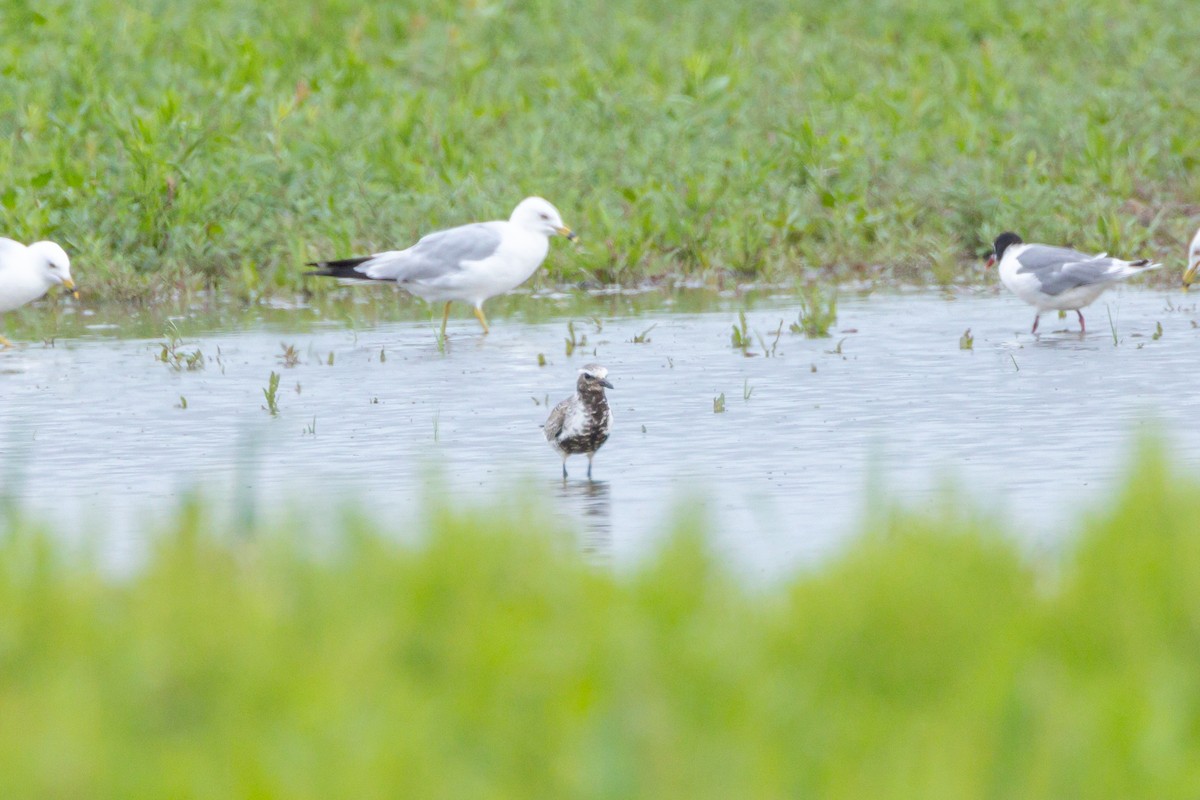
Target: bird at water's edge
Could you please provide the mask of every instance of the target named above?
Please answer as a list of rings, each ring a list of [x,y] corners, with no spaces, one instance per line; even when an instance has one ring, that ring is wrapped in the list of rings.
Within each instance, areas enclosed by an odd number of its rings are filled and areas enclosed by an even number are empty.
[[[1188,266],[1183,276],[1183,285],[1185,289],[1189,288],[1192,284],[1197,282],[1198,276],[1200,276],[1200,230],[1198,230],[1190,244],[1188,258]]]
[[[20,307],[41,297],[53,286],[61,285],[78,297],[71,274],[69,258],[61,246],[51,241],[40,241],[27,246],[10,239],[0,238],[0,314]],[[11,347],[12,343],[6,338],[0,335],[0,346]]]
[[[482,308],[483,302],[492,297],[510,291],[526,281],[543,262],[548,252],[550,236],[559,234],[573,240],[576,236],[563,222],[559,211],[542,197],[528,197],[518,204],[508,220],[473,223],[429,234],[407,249],[383,252],[369,256],[308,263],[316,269],[307,274],[345,279],[372,281],[393,281],[411,293],[431,303],[445,302],[440,334],[445,336],[451,301],[470,302],[485,334],[489,329]]]
[[[577,454],[587,455],[588,460],[587,478],[592,478],[592,463],[595,453],[607,440],[611,431],[613,417],[604,390],[614,388],[607,378],[607,369],[597,364],[589,364],[580,369],[575,394],[556,405],[543,426],[546,439],[562,458],[562,473],[564,480],[568,477],[566,461],[569,456]]]
[[[1081,309],[1092,303],[1108,288],[1116,282],[1137,274],[1161,266],[1148,260],[1128,261],[1109,257],[1104,253],[1092,255],[1068,248],[1026,243],[1016,233],[1006,232],[995,238],[992,253],[987,262],[989,268],[998,262],[1001,282],[1021,299],[1038,308],[1031,332],[1036,334],[1041,313],[1050,310],[1075,310],[1078,316],[1082,334],[1087,332]]]

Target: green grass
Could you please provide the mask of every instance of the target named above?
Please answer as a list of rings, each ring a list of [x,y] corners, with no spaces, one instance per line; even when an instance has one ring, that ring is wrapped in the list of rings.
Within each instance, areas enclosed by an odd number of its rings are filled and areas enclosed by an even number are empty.
[[[0,789],[5,797],[522,797],[666,798],[887,797],[1191,797],[1200,775],[1200,484],[1179,478],[1154,454],[1137,459],[1125,491],[1103,515],[1085,520],[1077,543],[1056,555],[1023,553],[991,525],[960,510],[927,517],[876,514],[866,534],[826,562],[767,585],[750,585],[699,544],[696,522],[682,521],[670,544],[638,567],[616,572],[586,563],[573,541],[531,509],[431,512],[419,537],[385,534],[359,519],[319,533],[301,522],[275,530],[216,529],[194,503],[147,545],[145,560],[130,574],[114,578],[89,554],[8,515],[0,545]]]
[[[1200,75],[1186,2],[986,0],[969,4],[904,0],[646,3],[627,0],[373,4],[289,0],[125,3],[114,0],[15,0],[0,18],[0,106],[0,233],[22,239],[55,237],[73,253],[81,282],[94,296],[124,297],[218,284],[247,298],[300,285],[304,260],[395,246],[437,227],[504,215],[526,193],[547,195],[584,238],[578,249],[556,242],[543,281],[630,281],[676,274],[775,280],[821,268],[827,276],[946,279],[1003,229],[1018,228],[1027,238],[1165,259],[1175,266],[1196,221],[1200,176],[1195,138],[1200,113],[1192,99]]]

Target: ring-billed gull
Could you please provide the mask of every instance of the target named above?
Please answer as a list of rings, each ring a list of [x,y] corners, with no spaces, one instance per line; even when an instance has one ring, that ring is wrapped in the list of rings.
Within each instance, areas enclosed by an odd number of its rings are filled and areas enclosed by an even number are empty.
[[[569,456],[576,454],[585,454],[588,459],[587,478],[592,478],[592,461],[596,452],[608,439],[612,427],[613,417],[603,388],[614,388],[607,378],[607,368],[597,364],[588,364],[579,370],[575,394],[556,405],[543,426],[546,439],[562,458],[562,472],[564,481],[567,477],[566,461]]]
[[[485,300],[513,289],[528,279],[541,264],[548,253],[550,236],[557,234],[574,240],[575,235],[563,222],[558,209],[541,197],[528,197],[518,204],[507,221],[493,221],[469,224],[429,234],[407,249],[383,252],[370,256],[309,263],[317,269],[308,274],[356,280],[394,281],[411,293],[429,302],[445,302],[441,331],[444,338],[451,301],[469,302],[486,335],[489,329],[481,307]]]
[[[8,238],[0,238],[0,314],[14,310],[41,297],[53,286],[62,285],[79,298],[71,275],[69,259],[62,247],[52,241],[40,241],[27,246]],[[12,343],[6,338],[0,335],[0,346],[11,347]]]
[[[998,262],[1001,281],[1018,297],[1038,309],[1031,332],[1036,333],[1041,313],[1050,310],[1076,310],[1083,334],[1087,332],[1081,309],[1094,301],[1115,282],[1161,265],[1147,260],[1129,261],[1108,257],[1106,253],[1091,255],[1068,248],[1026,243],[1015,233],[1005,232],[995,239],[993,253],[986,264],[989,268]]]
[[[1185,289],[1197,281],[1197,277],[1200,272],[1200,230],[1198,230],[1190,244],[1188,258],[1188,266],[1183,277],[1183,285]]]

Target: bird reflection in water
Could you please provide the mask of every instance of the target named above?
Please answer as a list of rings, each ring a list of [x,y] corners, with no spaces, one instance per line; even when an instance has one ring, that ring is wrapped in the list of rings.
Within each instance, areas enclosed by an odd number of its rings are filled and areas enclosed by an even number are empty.
[[[610,561],[612,554],[611,488],[607,481],[583,481],[555,482],[556,490],[564,506],[583,527],[581,541],[582,551],[591,559],[598,561]]]

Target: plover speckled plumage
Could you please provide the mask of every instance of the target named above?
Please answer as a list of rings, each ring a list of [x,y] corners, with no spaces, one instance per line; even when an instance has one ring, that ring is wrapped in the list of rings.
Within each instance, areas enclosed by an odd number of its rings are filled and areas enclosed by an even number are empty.
[[[486,335],[489,329],[482,308],[483,302],[492,297],[510,291],[526,281],[539,267],[548,253],[550,236],[557,234],[574,240],[575,235],[563,222],[558,210],[542,197],[528,197],[518,204],[507,221],[492,221],[469,224],[429,234],[407,249],[379,253],[369,256],[309,263],[317,269],[307,274],[365,281],[393,281],[409,292],[431,303],[445,302],[440,333],[444,338],[451,301],[469,302]]]
[[[69,258],[61,246],[51,241],[40,241],[27,246],[10,239],[0,238],[0,314],[17,308],[41,297],[53,286],[61,285],[78,297],[71,274]],[[11,346],[11,342],[0,335],[0,345]]]
[[[587,478],[592,478],[592,461],[596,452],[607,440],[611,430],[613,418],[604,389],[614,387],[607,379],[607,369],[597,364],[588,364],[579,370],[575,394],[556,405],[544,424],[544,433],[547,440],[563,459],[562,475],[565,481],[567,477],[566,461],[571,455],[582,454],[588,457]]]
[[[1092,255],[1068,248],[1026,243],[1016,233],[1006,232],[996,238],[987,267],[999,263],[999,272],[1002,283],[1021,299],[1038,309],[1031,332],[1036,333],[1041,313],[1051,310],[1075,310],[1078,316],[1082,333],[1087,332],[1081,309],[1092,303],[1108,288],[1116,282],[1161,265],[1147,260],[1129,261],[1108,257],[1106,253]]]

